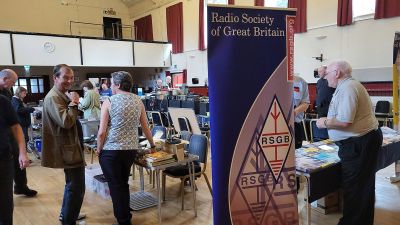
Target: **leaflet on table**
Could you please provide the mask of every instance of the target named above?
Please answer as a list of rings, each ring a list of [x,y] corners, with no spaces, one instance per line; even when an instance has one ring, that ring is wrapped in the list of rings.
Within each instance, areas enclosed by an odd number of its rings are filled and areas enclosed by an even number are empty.
[[[303,148],[296,149],[295,153],[296,155],[296,168],[301,171],[308,172],[331,165],[340,161],[338,154],[338,147],[330,140],[327,140],[308,144],[303,146]]]
[[[160,161],[167,160],[173,158],[174,155],[166,152],[164,151],[159,151],[149,154],[146,155],[145,158],[147,162],[152,162],[152,163]]]
[[[154,167],[167,164],[171,163],[176,162],[176,159],[175,158],[171,158],[169,159],[164,160],[160,161],[152,162],[147,161],[146,165],[150,167]]]

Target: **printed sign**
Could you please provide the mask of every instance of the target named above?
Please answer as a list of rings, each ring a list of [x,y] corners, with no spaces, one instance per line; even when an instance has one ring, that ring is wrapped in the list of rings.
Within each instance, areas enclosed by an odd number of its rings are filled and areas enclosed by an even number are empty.
[[[293,109],[292,101],[293,91],[293,83],[294,23],[295,11],[290,10],[249,7],[245,8],[213,5],[208,6],[208,65],[210,104],[213,193],[214,224],[235,225],[298,225],[297,200],[294,156]]]

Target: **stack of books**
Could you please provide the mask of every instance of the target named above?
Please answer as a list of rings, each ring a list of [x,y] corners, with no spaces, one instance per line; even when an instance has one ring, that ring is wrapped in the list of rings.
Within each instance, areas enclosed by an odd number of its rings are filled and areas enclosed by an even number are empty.
[[[148,166],[152,167],[170,163],[175,162],[176,160],[174,156],[174,154],[168,153],[164,151],[158,151],[153,153],[145,155],[145,160]]]

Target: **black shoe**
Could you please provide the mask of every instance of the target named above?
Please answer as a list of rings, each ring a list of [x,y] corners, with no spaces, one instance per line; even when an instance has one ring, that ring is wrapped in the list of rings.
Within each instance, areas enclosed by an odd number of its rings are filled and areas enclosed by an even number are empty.
[[[19,195],[25,195],[27,197],[32,197],[36,196],[38,192],[34,190],[30,189],[27,186],[26,188],[22,190],[14,189],[14,194]]]
[[[86,218],[86,214],[79,214],[77,220],[77,221],[82,220]],[[62,221],[63,217],[63,216],[61,213],[59,216],[59,221]]]

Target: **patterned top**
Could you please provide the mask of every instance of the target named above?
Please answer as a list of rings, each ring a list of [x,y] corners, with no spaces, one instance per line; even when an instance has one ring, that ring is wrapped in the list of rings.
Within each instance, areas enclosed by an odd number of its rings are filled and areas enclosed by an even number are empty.
[[[111,103],[109,113],[110,118],[109,122],[108,131],[103,150],[131,150],[138,149],[138,128],[140,125],[140,118],[142,107],[142,102],[139,96],[132,94],[117,94],[110,97],[109,99]]]

